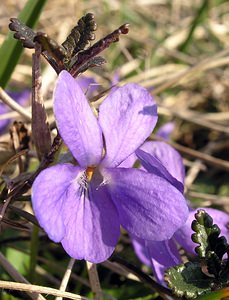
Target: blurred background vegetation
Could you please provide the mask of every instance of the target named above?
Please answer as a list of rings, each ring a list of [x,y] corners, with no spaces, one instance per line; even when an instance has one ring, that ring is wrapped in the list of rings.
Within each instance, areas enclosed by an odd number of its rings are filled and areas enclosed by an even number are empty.
[[[129,34],[121,36],[120,40],[102,53],[107,62],[105,65],[86,71],[84,75],[94,77],[99,85],[99,92],[104,91],[110,87],[115,77],[118,76],[120,85],[129,82],[136,82],[149,89],[157,101],[159,114],[158,128],[165,123],[172,121],[175,125],[171,140],[172,145],[183,155],[186,168],[186,195],[193,207],[216,207],[229,212],[228,158],[229,108],[229,2],[221,0],[168,1],[164,0],[111,0],[103,1],[47,0],[40,14],[34,30],[44,32],[60,43],[63,42],[80,17],[88,12],[94,13],[97,24],[96,41],[125,23],[131,24]],[[8,214],[16,224],[1,224],[0,249],[10,263],[32,283],[58,288],[66,268],[69,259],[60,246],[50,242],[43,233],[37,242],[36,264],[31,268],[31,247],[32,243],[31,227],[24,218]],[[102,287],[108,299],[162,299],[160,295],[136,279],[133,275],[109,263],[105,263],[97,266]],[[10,77],[6,89],[11,90],[20,90],[31,88],[32,58],[33,50],[25,49]],[[26,4],[25,0],[16,1],[2,0],[0,4],[0,46],[9,32],[8,26],[10,17],[18,17]],[[77,261],[74,266],[73,273],[68,286],[68,291],[89,297],[92,295],[88,281],[84,262]],[[151,275],[151,270],[137,260],[127,235],[124,232],[115,251],[123,257]],[[44,98],[49,104],[51,98],[56,75],[50,66],[43,59],[42,64],[42,75]],[[0,298],[6,300],[27,299],[27,295],[5,290],[0,292]],[[7,149],[10,136],[7,132],[0,137],[1,148]],[[0,270],[0,279],[13,280],[4,266]],[[0,52],[1,65],[5,56]],[[48,109],[49,116],[52,121],[52,111]],[[16,112],[13,119],[19,119]],[[20,203],[28,208],[28,204]],[[48,300],[54,296],[47,296]]]

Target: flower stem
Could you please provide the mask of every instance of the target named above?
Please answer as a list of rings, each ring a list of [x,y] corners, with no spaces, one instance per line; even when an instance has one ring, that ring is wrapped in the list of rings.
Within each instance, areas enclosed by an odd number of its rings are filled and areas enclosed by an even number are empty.
[[[91,288],[94,294],[94,300],[102,300],[103,298],[102,290],[101,288],[99,279],[97,269],[96,264],[91,263],[87,261],[86,263],[89,277],[89,281],[90,281]]]

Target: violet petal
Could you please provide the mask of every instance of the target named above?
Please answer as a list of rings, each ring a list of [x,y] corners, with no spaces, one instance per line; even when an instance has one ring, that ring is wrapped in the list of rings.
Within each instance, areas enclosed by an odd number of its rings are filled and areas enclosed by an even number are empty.
[[[168,239],[170,240],[160,241],[146,241],[145,245],[148,250],[149,256],[149,257],[154,259],[161,264],[167,267],[168,268],[172,266],[174,266],[182,262],[181,261],[180,255],[174,240],[172,239]]]
[[[185,200],[182,194],[176,188],[163,178],[138,169],[114,168],[116,169],[108,169],[104,170],[104,178],[106,178],[110,193],[119,213],[121,224],[133,237],[135,236],[143,239],[152,240],[162,240],[171,238],[175,231],[185,223],[188,215],[188,208]]]
[[[112,202],[105,186],[99,186],[91,180],[88,186],[84,186],[84,179],[81,178],[82,181],[78,180],[71,184],[68,190],[68,195],[63,208],[63,216],[66,232],[64,239],[62,240],[62,244],[67,253],[72,257],[76,259],[84,259],[93,263],[98,263],[106,260],[113,252],[117,243],[120,233],[120,224],[118,214],[114,203]]]
[[[143,240],[139,238],[134,237],[133,239],[132,237],[132,243],[136,254],[142,263],[148,266],[151,266],[151,261],[149,257],[149,254],[146,248],[145,244],[145,240]]]
[[[166,168],[170,174],[180,182],[184,185],[185,174],[185,170],[182,158],[178,151],[177,152],[174,148],[167,144],[163,142],[155,141],[150,141],[145,143],[139,148],[142,150],[152,155],[159,160]]]
[[[32,188],[32,203],[34,212],[38,221],[41,226],[46,232],[51,240],[56,242],[60,242],[64,236],[65,230],[64,221],[62,217],[62,210],[65,205],[66,201],[66,192],[71,182],[79,172],[80,168],[74,166],[69,164],[57,165],[46,169],[40,173],[34,182]]]
[[[156,105],[153,99],[146,89],[136,84],[126,84],[125,86],[116,89],[110,93],[101,105],[99,111],[99,123],[101,126],[105,139],[106,155],[103,161],[103,165],[110,167],[116,167],[138,148],[143,143],[153,130],[157,121],[157,110]]]
[[[153,271],[153,273],[157,281],[157,282],[166,287],[167,287],[167,286],[164,279],[164,274],[165,272],[168,268],[161,264],[157,261],[153,259],[151,260],[151,264]]]
[[[98,164],[101,160],[103,144],[102,139],[102,134],[96,118],[92,111],[88,102],[82,90],[73,77],[66,71],[62,71],[59,76],[54,94],[54,113],[59,131],[64,141],[74,156],[82,167],[85,167]]]
[[[164,275],[165,271],[169,268],[177,265],[181,263],[181,258],[179,252],[175,243],[173,239],[168,240],[159,242],[146,242],[146,248],[148,249],[149,255],[151,258],[151,264],[153,271],[154,274],[158,282],[163,285],[166,286],[164,279]]]
[[[159,176],[167,180],[174,186],[182,193],[183,193],[184,189],[184,187],[182,183],[180,182],[170,174],[164,165],[156,158],[152,155],[140,149],[139,148],[136,152],[137,156],[139,159],[142,165],[148,172]]]

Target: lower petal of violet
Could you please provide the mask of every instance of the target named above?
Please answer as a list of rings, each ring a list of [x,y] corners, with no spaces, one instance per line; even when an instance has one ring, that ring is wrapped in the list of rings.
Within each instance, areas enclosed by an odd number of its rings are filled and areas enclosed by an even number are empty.
[[[118,211],[121,224],[133,237],[135,236],[142,239],[159,241],[171,238],[175,231],[185,223],[188,215],[188,208],[185,200],[182,194],[164,178],[140,170],[134,169],[117,168],[115,169],[105,169],[103,175],[108,180],[109,191]]]
[[[72,257],[78,259],[84,259],[93,263],[98,263],[106,260],[113,252],[118,241],[120,233],[120,224],[118,214],[115,206],[111,200],[107,191],[106,186],[99,186],[92,180],[87,187],[83,186],[76,182],[69,187],[68,194],[63,211],[63,215],[66,232],[64,239],[62,240],[62,244],[67,253]]]

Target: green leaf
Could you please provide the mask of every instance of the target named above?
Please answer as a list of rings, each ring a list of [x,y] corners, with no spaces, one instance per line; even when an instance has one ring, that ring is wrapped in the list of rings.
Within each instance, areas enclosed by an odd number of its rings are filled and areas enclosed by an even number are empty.
[[[225,237],[219,237],[221,231],[217,225],[213,223],[213,219],[203,210],[199,210],[195,215],[196,220],[192,221],[192,229],[196,232],[192,236],[193,241],[199,244],[199,246],[195,248],[195,250],[200,258],[205,260],[209,274],[213,274],[216,279],[224,281],[227,280],[227,276],[228,266],[228,262],[226,265],[223,259],[223,255],[229,251],[229,246]]]
[[[225,287],[227,288],[224,288],[220,290],[212,292],[197,298],[196,300],[229,300],[229,287]]]
[[[210,291],[210,285],[212,281],[212,278],[206,276],[202,271],[199,263],[195,263],[187,262],[189,263],[182,264],[168,269],[165,274],[165,279],[169,286],[178,297],[185,297],[191,299],[201,295],[209,291]]]
[[[9,32],[5,40],[0,49],[0,62],[1,60],[0,69],[0,85],[4,88],[7,84],[16,65],[19,59],[23,49],[20,43],[13,38],[13,33]],[[31,28],[33,28],[38,20],[40,14],[47,0],[38,0],[36,1],[32,0],[28,0],[24,8],[19,15],[19,19],[24,23]]]
[[[219,258],[220,259],[222,259],[223,255],[227,252],[228,246],[227,242],[225,238],[226,237],[219,237],[219,236],[221,232],[219,227],[215,224],[213,224],[213,220],[210,215],[209,215],[203,210],[198,210],[198,211],[195,215],[196,221],[195,219],[192,223],[192,228],[195,232],[192,236],[192,241],[200,245],[194,249],[200,258],[206,258],[207,256],[208,251],[214,251]]]

